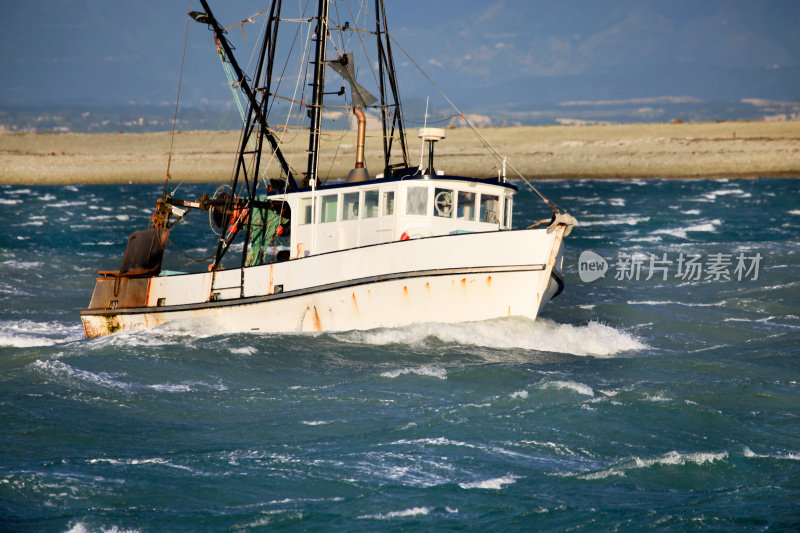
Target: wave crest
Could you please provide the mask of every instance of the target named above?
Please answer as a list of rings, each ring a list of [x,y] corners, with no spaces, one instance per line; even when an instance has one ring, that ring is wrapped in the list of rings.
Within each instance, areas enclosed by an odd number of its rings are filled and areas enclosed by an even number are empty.
[[[610,357],[624,352],[644,349],[648,346],[628,333],[598,322],[592,321],[582,326],[559,324],[549,319],[528,320],[523,318],[511,318],[480,322],[453,324],[433,323],[415,324],[398,328],[383,328],[366,331],[356,331],[333,335],[340,340],[375,345],[398,344],[420,345],[438,341],[447,344],[468,345],[502,349],[517,348],[583,356]]]

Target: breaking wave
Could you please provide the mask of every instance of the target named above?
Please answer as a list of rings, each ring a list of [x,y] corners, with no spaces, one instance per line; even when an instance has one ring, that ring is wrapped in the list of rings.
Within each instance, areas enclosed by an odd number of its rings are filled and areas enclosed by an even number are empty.
[[[656,466],[681,466],[689,464],[700,465],[710,464],[727,459],[729,453],[725,452],[715,453],[699,452],[684,454],[674,451],[670,451],[663,455],[657,457],[642,459],[638,457],[634,457],[620,462],[600,471],[565,474],[567,476],[571,476],[586,480],[592,480],[603,479],[614,476],[624,477],[628,471]]]
[[[447,344],[469,345],[493,348],[517,348],[583,356],[610,357],[625,352],[644,349],[648,346],[631,334],[594,321],[582,326],[560,324],[548,319],[539,319],[535,322],[525,319],[512,318],[489,321],[457,324],[430,323],[413,325],[397,328],[383,328],[366,331],[356,331],[333,335],[344,341],[376,345],[399,344],[419,345],[438,341]]]
[[[77,340],[83,337],[83,329],[78,325],[67,326],[58,322],[36,322],[23,320],[21,321],[0,321],[0,347],[11,347],[22,348],[42,346],[50,346],[64,342]]]
[[[421,376],[432,377],[444,380],[447,379],[447,372],[445,369],[435,366],[422,366],[424,367],[398,369],[384,372],[380,374],[382,377],[391,378],[395,378],[409,374],[415,374]]]
[[[515,483],[517,476],[510,475],[502,477],[467,483],[459,483],[459,486],[463,489],[478,489],[497,490],[501,490],[503,486]]]

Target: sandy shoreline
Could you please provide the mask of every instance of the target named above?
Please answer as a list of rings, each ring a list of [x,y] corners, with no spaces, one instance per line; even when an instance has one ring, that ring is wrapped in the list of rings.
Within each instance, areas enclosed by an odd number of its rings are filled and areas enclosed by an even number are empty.
[[[481,128],[480,133],[526,177],[532,179],[758,177],[800,177],[800,121],[788,122],[727,122],[715,123]],[[170,132],[136,134],[0,134],[0,184],[152,183],[164,182],[170,145]],[[173,181],[196,182],[226,182],[231,174],[240,132],[178,132],[175,136],[170,173]],[[447,130],[447,138],[436,146],[436,166],[452,174],[484,177],[497,176],[497,164],[470,130],[460,128]],[[338,152],[337,161],[322,156],[320,163],[320,176],[336,179],[344,177],[354,161],[355,141],[353,132],[333,132],[323,135],[323,148]],[[300,171],[305,168],[307,140],[302,135],[290,140],[285,138],[284,151],[291,165]],[[373,175],[378,174],[381,150],[378,132],[368,131],[366,162]],[[415,130],[409,130],[411,163],[419,162],[420,144]]]

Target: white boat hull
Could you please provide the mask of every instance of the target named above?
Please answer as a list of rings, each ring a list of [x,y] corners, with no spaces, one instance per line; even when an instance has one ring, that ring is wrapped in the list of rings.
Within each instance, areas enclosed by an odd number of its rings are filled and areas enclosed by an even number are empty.
[[[510,316],[522,316],[534,320],[545,303],[560,291],[562,285],[559,273],[563,225],[549,233],[544,229],[461,234],[393,242],[316,255],[262,266],[219,271],[214,278],[210,272],[138,279],[141,305],[110,308],[120,299],[120,281],[99,278],[90,308],[82,311],[82,319],[87,336],[94,337],[126,329],[149,328],[175,321],[197,321],[212,324],[215,332],[284,332],[353,330],[392,327],[421,322],[467,322]]]

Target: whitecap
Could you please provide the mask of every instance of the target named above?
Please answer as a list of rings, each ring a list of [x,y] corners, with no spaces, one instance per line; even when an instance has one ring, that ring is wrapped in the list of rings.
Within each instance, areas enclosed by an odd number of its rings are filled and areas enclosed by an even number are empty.
[[[35,261],[24,261],[11,260],[1,263],[5,266],[8,266],[14,268],[24,270],[41,268],[44,264],[43,262]]]
[[[114,379],[118,376],[104,372],[97,373],[72,367],[68,364],[58,360],[36,360],[30,366],[45,374],[49,375],[58,380],[84,382],[104,387],[126,391],[130,391],[133,385]]]
[[[87,460],[91,464],[105,463],[114,466],[131,466],[154,465],[163,466],[193,472],[197,472],[188,466],[173,463],[168,460],[158,457],[153,458],[137,459],[138,458],[128,459],[123,459],[101,458]]]
[[[521,440],[520,444],[530,445],[538,447],[543,448],[549,449],[561,455],[568,455],[572,456],[579,455],[577,453],[565,445],[548,441],[543,442],[534,440]]]
[[[97,527],[90,527],[82,522],[78,522],[69,524],[69,529],[64,533],[139,533],[139,530],[133,529],[121,529],[116,526],[96,528]]]
[[[526,399],[528,396],[528,392],[525,390],[520,390],[510,394],[510,398],[515,399]]]
[[[515,483],[519,476],[510,475],[502,477],[466,483],[459,483],[459,486],[463,489],[477,489],[500,490],[506,485]]]
[[[800,452],[789,452],[773,454],[758,454],[754,452],[746,445],[743,450],[743,455],[747,458],[764,458],[784,460],[793,460],[795,461],[800,460]]]
[[[16,199],[12,199],[0,198],[0,205],[15,205],[23,202],[21,201],[23,200]]]
[[[672,398],[667,397],[662,395],[661,393],[656,393],[658,394],[654,395],[645,394],[644,398],[646,401],[655,402],[667,402],[672,401]]]
[[[331,423],[333,422],[320,420],[318,421],[300,421],[301,424],[311,426],[326,425]]]
[[[720,220],[716,219],[711,221],[693,225],[689,225],[679,228],[670,228],[657,230],[653,232],[653,235],[664,234],[669,235],[683,239],[689,239],[688,234],[690,232],[717,232],[717,226],[722,223]]]
[[[161,392],[188,392],[192,390],[190,386],[185,384],[154,384],[146,386],[149,388]]]
[[[800,209],[795,209],[788,211],[788,214],[798,216],[800,216]]]
[[[57,203],[47,204],[46,206],[50,208],[55,208],[74,207],[83,206],[88,203],[84,201],[62,201]],[[51,200],[55,198],[50,198],[46,200]],[[43,198],[44,201],[47,198]]]
[[[398,518],[402,518],[416,516],[424,516],[430,513],[431,509],[427,507],[415,507],[399,511],[394,511],[382,514],[366,515],[359,516],[358,519],[373,519],[382,520]]]
[[[422,367],[398,369],[384,372],[380,374],[383,377],[392,379],[401,376],[409,374],[415,374],[421,376],[432,377],[444,380],[447,380],[447,370],[435,366],[424,366]]]
[[[632,216],[620,216],[611,215],[603,217],[601,220],[591,221],[587,221],[581,220],[580,226],[595,226],[618,225],[636,225],[642,222],[646,222],[650,220],[649,216],[640,217]]]
[[[689,464],[700,465],[711,464],[716,462],[725,460],[728,456],[727,452],[712,453],[708,452],[698,452],[683,454],[673,450],[663,455],[655,457],[642,459],[638,457],[631,458],[611,466],[605,469],[593,472],[572,473],[563,475],[576,477],[579,479],[592,480],[603,479],[613,476],[626,476],[626,472],[631,470],[651,467],[656,466],[681,466]]]
[[[84,335],[82,327],[78,324],[67,325],[57,322],[35,322],[23,320],[21,321],[0,321],[0,346],[7,346],[20,348],[40,346],[51,346],[59,343],[81,339]]]
[[[720,196],[736,195],[742,198],[748,198],[752,196],[751,194],[746,192],[739,188],[729,188],[725,189],[720,189],[709,193],[705,193],[701,196],[709,201],[714,201]]]
[[[240,355],[254,355],[258,351],[255,347],[249,346],[242,347],[228,348],[228,351],[233,354]]]
[[[334,335],[341,340],[379,345],[398,343],[414,345],[428,343],[432,338],[448,344],[479,346],[502,349],[517,348],[583,356],[610,357],[624,352],[645,349],[646,345],[630,334],[598,322],[592,321],[585,325],[560,324],[542,317],[534,321],[520,317],[470,323],[450,324],[435,323],[415,324],[398,328],[383,328],[374,330],[353,332]]]
[[[582,383],[571,381],[546,381],[540,387],[544,389],[553,388],[570,390],[579,394],[594,397],[594,391],[591,387]]]

